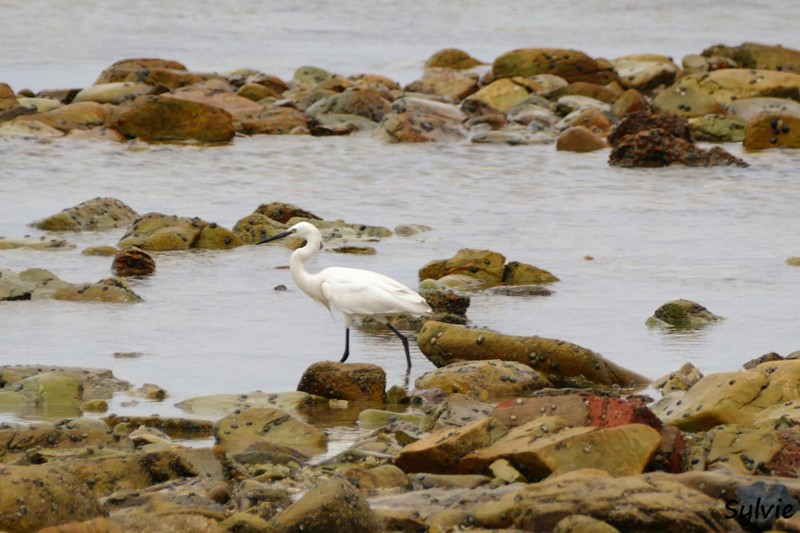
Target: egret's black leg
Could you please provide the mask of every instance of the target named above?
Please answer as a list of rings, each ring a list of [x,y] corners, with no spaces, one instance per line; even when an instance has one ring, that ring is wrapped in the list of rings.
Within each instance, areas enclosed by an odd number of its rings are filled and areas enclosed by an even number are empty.
[[[349,355],[349,334],[350,330],[349,327],[346,327],[345,342],[345,347],[343,355],[340,361],[341,362],[345,362],[347,359]]]
[[[408,339],[394,327],[389,323],[387,321],[386,326],[400,338],[403,344],[408,365],[408,369],[412,367],[411,362],[409,347]]]

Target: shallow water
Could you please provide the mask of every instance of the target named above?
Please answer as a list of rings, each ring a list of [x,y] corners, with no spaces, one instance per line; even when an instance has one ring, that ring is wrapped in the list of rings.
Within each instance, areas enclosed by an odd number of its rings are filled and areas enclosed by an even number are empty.
[[[259,137],[216,148],[124,145],[95,141],[0,141],[0,236],[40,234],[26,224],[96,196],[114,196],[140,211],[195,216],[230,227],[264,201],[291,201],[326,218],[393,227],[404,222],[430,225],[434,230],[411,238],[395,236],[374,244],[377,256],[320,255],[311,268],[338,264],[378,270],[415,287],[419,268],[432,259],[449,257],[462,247],[488,248],[553,272],[562,279],[552,297],[474,296],[469,313],[472,323],[512,334],[552,337],[578,343],[640,373],[656,378],[690,360],[705,372],[727,370],[771,350],[784,354],[800,348],[797,332],[800,269],[785,265],[786,256],[800,255],[798,152],[742,154],[738,146],[725,147],[750,162],[751,168],[623,170],[607,166],[607,152],[582,155],[556,153],[552,146],[511,147],[461,144],[391,146],[365,138]],[[565,46],[608,57],[656,51],[678,58],[719,42],[734,44],[749,40],[800,46],[784,22],[795,14],[792,5],[740,1],[717,5],[682,2],[517,2],[500,10],[484,2],[382,2],[304,3],[301,10],[291,2],[71,2],[56,9],[43,0],[20,3],[0,0],[0,80],[35,89],[89,85],[103,68],[122,57],[155,56],[181,60],[191,69],[224,71],[248,66],[286,77],[299,65],[315,64],[343,74],[372,71],[406,82],[419,77],[423,61],[438,49],[456,45],[486,60],[519,46]],[[122,405],[131,398],[117,398],[111,408],[118,413],[181,414],[173,403],[194,395],[292,390],[309,363],[341,356],[343,324],[294,288],[286,269],[289,253],[284,247],[246,247],[224,252],[176,252],[157,254],[157,275],[132,284],[145,303],[119,306],[45,301],[0,303],[0,364],[52,364],[109,368],[136,386],[152,381],[166,388],[171,396],[166,402]],[[67,235],[78,248],[59,252],[1,251],[0,266],[16,270],[41,266],[72,282],[95,281],[110,274],[110,258],[84,257],[79,252],[89,246],[117,243],[121,231]],[[661,304],[676,297],[696,300],[727,320],[698,332],[674,333],[645,326],[644,321]],[[351,361],[377,363],[387,370],[390,385],[405,381],[405,359],[394,335],[353,331]],[[413,345],[411,382],[431,366]],[[37,19],[36,34],[17,20]],[[116,352],[139,352],[136,358],[115,358]]]

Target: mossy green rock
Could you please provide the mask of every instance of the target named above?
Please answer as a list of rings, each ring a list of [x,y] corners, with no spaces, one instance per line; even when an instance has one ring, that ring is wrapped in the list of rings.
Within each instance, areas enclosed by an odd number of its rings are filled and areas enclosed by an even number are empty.
[[[689,121],[692,133],[694,139],[701,142],[713,142],[717,143],[740,142],[745,138],[745,131],[746,121],[740,117],[724,115],[706,115]]]
[[[517,336],[507,335],[487,329],[473,329],[462,326],[433,321],[427,321],[419,333],[418,342],[421,352],[439,368],[459,360],[468,361],[495,359],[518,362],[530,366],[555,385],[583,387],[587,386],[644,384],[651,382],[647,378],[604,359],[599,353],[568,342],[534,336]]]
[[[681,299],[668,302],[659,307],[647,321],[648,325],[666,325],[673,326],[677,328],[698,328],[722,320],[723,317],[716,315],[703,306],[690,300]]]
[[[582,52],[574,50],[547,48],[527,48],[514,50],[501,55],[495,59],[492,70],[495,79],[517,76],[526,77],[541,74],[553,74],[561,77],[570,82],[584,81],[603,85],[613,82],[619,82],[619,77],[607,61],[594,59]]]

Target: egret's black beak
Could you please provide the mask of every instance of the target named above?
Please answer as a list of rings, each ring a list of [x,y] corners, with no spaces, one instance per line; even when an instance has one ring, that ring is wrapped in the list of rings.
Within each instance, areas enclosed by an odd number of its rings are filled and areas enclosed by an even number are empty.
[[[294,231],[293,230],[289,230],[269,237],[255,244],[259,245],[267,243],[276,240],[283,238],[290,235],[294,233]]]

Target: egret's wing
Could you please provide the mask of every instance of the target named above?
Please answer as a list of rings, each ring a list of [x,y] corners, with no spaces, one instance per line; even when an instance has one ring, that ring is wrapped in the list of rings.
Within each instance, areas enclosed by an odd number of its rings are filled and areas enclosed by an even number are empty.
[[[402,284],[386,276],[370,271],[337,267],[333,267],[324,270],[321,274],[323,278],[322,287],[323,293],[332,306],[349,315],[363,316],[392,314],[405,312],[419,314],[431,311],[430,307],[420,295]]]

